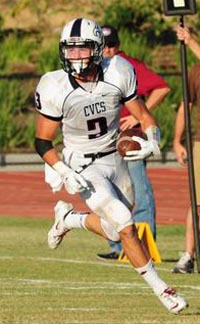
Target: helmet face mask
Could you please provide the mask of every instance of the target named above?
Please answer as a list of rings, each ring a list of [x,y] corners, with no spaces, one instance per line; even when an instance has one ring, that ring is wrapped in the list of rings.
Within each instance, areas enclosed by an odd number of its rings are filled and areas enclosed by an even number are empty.
[[[94,22],[84,18],[76,19],[67,24],[64,28],[61,37],[59,47],[60,53],[60,57],[64,70],[70,74],[74,76],[80,76],[84,77],[88,75],[93,69],[101,63],[102,59],[102,55],[104,44],[104,40],[102,32],[100,26]]]
[[[80,75],[84,76],[88,71],[88,67],[92,66],[93,60],[92,61],[94,49],[93,43],[89,42],[83,44],[82,42],[77,42],[70,44],[71,43],[66,44],[62,43],[61,48],[62,53],[61,54],[63,58],[62,60],[64,63],[65,68],[64,69],[71,74],[75,76]]]

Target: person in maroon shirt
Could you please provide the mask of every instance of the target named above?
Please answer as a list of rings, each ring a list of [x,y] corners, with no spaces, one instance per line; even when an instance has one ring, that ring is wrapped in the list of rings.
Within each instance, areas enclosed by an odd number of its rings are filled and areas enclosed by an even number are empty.
[[[117,30],[110,25],[102,26],[105,42],[105,46],[103,55],[106,59],[115,55],[119,55],[130,62],[134,69],[138,80],[138,87],[137,92],[140,97],[144,100],[146,105],[149,110],[155,109],[161,102],[169,92],[170,88],[167,82],[160,76],[147,67],[147,65],[138,59],[130,57],[123,51],[119,49],[120,45],[120,42]],[[128,162],[128,166],[131,178],[135,188],[135,207],[133,215],[135,222],[148,222],[155,240],[156,238],[156,224],[155,201],[152,187],[146,171],[146,161],[142,160],[132,162]],[[121,130],[128,129],[134,127],[140,127],[137,120],[131,115],[127,109],[123,106],[121,110]],[[111,248],[111,252],[102,254],[98,254],[98,257],[105,259],[118,259],[121,249],[121,245],[122,244],[110,241],[109,244]]]

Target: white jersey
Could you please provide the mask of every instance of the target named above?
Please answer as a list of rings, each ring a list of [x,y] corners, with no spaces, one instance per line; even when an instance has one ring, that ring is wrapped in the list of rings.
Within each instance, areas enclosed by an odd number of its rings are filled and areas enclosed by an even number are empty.
[[[122,103],[137,98],[136,88],[137,82],[133,67],[124,59],[116,55],[111,59],[107,59],[102,62],[102,76],[90,93],[89,89],[86,91],[81,85],[77,83],[73,77],[62,70],[59,70],[47,73],[41,78],[36,90],[36,102],[37,110],[46,117],[56,120],[60,120],[62,124],[63,142],[65,147],[70,150],[82,153],[93,153],[110,151],[116,147],[116,141],[119,131],[119,114]]]

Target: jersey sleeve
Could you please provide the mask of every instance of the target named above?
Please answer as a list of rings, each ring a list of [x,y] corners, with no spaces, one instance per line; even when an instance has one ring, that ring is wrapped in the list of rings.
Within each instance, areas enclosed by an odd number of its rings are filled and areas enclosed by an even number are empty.
[[[35,94],[35,98],[36,110],[40,113],[48,117],[56,120],[60,120],[62,117],[62,104],[60,101],[60,97],[58,91],[59,88],[55,80],[51,77],[50,73],[46,73],[40,80],[36,89]]]
[[[124,103],[130,100],[136,99],[137,97],[137,78],[135,72],[135,71],[129,62],[122,58],[120,58],[117,56],[116,55],[117,63],[117,67],[120,74],[119,76],[120,84],[120,88],[122,92],[122,103]]]

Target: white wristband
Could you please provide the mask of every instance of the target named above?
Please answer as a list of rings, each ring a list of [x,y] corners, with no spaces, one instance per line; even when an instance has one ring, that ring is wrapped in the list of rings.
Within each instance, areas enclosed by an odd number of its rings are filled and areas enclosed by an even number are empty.
[[[159,126],[158,128],[155,124],[154,126],[151,126],[146,129],[145,132],[149,141],[156,141],[158,144],[160,141],[160,131]]]
[[[67,177],[70,171],[70,168],[61,161],[56,162],[53,166],[52,166],[54,170],[56,170],[59,174],[61,177],[62,178]]]

